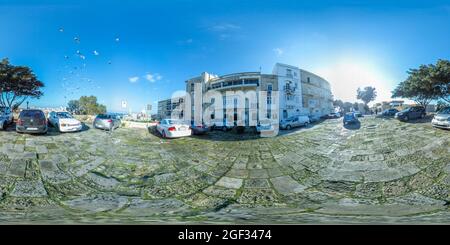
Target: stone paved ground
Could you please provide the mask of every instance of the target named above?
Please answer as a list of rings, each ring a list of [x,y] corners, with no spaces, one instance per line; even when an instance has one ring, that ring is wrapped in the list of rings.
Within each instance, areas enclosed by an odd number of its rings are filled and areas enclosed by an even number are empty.
[[[403,123],[390,119],[362,118],[360,127],[344,128],[339,120],[329,120],[316,125],[274,138],[258,138],[254,136],[240,136],[230,133],[214,132],[207,136],[163,140],[146,130],[120,128],[112,134],[99,130],[91,129],[78,133],[60,134],[52,131],[46,136],[35,136],[15,133],[12,128],[7,131],[0,131],[0,223],[234,223],[450,223],[449,201],[450,175],[450,131],[434,129],[426,122]]]

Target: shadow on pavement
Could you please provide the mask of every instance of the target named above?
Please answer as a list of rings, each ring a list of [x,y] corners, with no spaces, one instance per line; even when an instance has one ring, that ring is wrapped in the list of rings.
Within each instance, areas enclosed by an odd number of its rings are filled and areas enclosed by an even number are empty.
[[[360,122],[356,122],[356,123],[347,124],[343,125],[344,128],[350,130],[359,130],[361,128],[361,124]]]

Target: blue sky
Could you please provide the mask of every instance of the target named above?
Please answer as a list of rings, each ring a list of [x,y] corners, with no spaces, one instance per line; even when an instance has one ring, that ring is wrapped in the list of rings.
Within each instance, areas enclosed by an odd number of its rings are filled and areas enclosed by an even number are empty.
[[[406,78],[406,70],[425,63],[434,63],[438,58],[450,59],[450,1],[295,1],[269,0],[153,1],[72,1],[26,0],[0,1],[0,58],[8,57],[13,64],[30,66],[45,84],[44,95],[40,100],[30,100],[31,105],[42,106],[54,106],[65,105],[68,100],[78,98],[82,95],[94,95],[112,111],[121,110],[121,100],[126,100],[133,111],[140,111],[150,102],[156,110],[156,100],[169,98],[174,91],[184,89],[184,81],[205,71],[220,75],[243,71],[257,71],[262,67],[262,72],[271,73],[273,65],[277,62],[295,65],[324,77],[330,81],[335,98],[350,101],[356,101],[356,87],[372,85],[378,89],[379,101],[389,99],[390,93],[397,83]]]

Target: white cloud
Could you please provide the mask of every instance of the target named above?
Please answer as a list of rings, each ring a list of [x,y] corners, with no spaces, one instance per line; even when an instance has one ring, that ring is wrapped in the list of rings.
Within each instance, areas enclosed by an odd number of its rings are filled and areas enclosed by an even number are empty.
[[[148,73],[143,77],[147,80],[152,83],[160,80],[163,78],[160,74],[156,73],[153,74],[149,73]]]
[[[217,24],[210,27],[209,29],[213,31],[220,32],[236,30],[240,29],[241,27],[237,25],[229,23],[220,23],[222,24]]]
[[[129,80],[129,82],[134,83],[136,83],[139,79],[139,77],[135,76],[134,77],[130,77]]]
[[[272,50],[276,53],[277,56],[281,56],[284,52],[284,50],[280,48],[276,48]]]

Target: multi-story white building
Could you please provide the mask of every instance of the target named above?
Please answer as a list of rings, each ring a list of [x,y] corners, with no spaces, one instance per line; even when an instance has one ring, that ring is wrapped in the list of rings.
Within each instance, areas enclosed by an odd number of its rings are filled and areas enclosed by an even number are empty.
[[[324,79],[312,73],[291,65],[276,63],[271,74],[262,74],[258,72],[244,72],[218,76],[203,72],[200,76],[192,78],[186,81],[186,100],[184,105],[185,119],[193,121],[202,120],[206,118],[213,121],[225,119],[229,122],[246,126],[254,126],[252,122],[267,118],[272,119],[276,121],[298,115],[307,115],[322,116],[334,111],[332,103],[332,95],[329,83]],[[169,110],[164,110],[170,103],[161,100],[159,107],[165,113],[157,113],[163,116],[168,116]],[[211,94],[214,96],[204,96]]]

